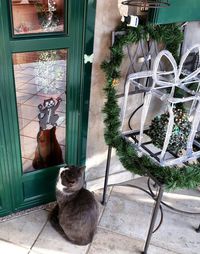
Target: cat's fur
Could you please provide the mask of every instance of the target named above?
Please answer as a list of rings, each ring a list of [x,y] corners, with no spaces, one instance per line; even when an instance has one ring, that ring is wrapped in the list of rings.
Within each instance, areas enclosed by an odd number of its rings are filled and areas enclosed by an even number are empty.
[[[45,130],[40,129],[37,135],[37,146],[35,152],[35,156],[33,160],[32,165],[34,169],[39,169],[51,167],[57,165],[62,164],[64,163],[61,148],[57,140],[56,135],[56,127],[53,127],[53,128]]]
[[[99,209],[98,204],[94,197],[92,193],[87,190],[83,188],[84,180],[83,176],[84,168],[79,168],[74,166],[70,166],[72,167],[61,168],[59,173],[58,180],[56,186],[56,192],[57,204],[52,213],[50,217],[51,224],[68,240],[73,243],[79,245],[86,245],[92,241],[97,225],[99,214]]]

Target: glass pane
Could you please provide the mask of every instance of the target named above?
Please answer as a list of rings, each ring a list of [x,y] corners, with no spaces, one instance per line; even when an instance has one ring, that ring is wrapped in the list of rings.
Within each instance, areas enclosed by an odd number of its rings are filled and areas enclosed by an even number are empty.
[[[14,35],[21,34],[39,33],[50,32],[59,32],[64,31],[64,0],[12,0],[12,10],[14,30]]]
[[[65,126],[66,104],[66,68],[67,52],[66,48],[61,50],[39,51],[35,52],[17,53],[13,54],[14,71],[16,91],[17,104],[20,133],[21,149],[23,169],[24,173],[61,164],[63,163],[65,151]]]

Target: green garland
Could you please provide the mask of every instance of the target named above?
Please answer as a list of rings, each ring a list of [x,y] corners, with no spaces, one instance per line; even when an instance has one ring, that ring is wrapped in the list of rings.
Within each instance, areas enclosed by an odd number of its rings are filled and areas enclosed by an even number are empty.
[[[140,26],[137,28],[129,28],[121,27],[120,30],[126,30],[126,34],[116,39],[113,45],[110,49],[111,53],[111,57],[109,61],[104,61],[101,66],[106,76],[106,84],[104,89],[107,99],[104,106],[103,112],[105,115],[104,124],[105,122],[105,134],[104,134],[107,145],[114,147],[121,162],[126,169],[136,174],[143,175],[151,175],[156,178],[162,183],[165,184],[166,189],[187,188],[195,188],[200,185],[200,169],[198,163],[180,168],[176,167],[162,167],[155,163],[148,157],[145,155],[139,158],[137,152],[131,143],[130,143],[121,135],[119,130],[120,124],[119,116],[120,112],[120,109],[117,102],[116,91],[114,84],[116,79],[120,78],[120,67],[123,57],[123,47],[132,43],[138,43],[141,39],[145,40],[149,38],[158,42],[165,44],[166,48],[173,54],[176,59],[178,59],[178,54],[177,54],[179,46],[183,39],[183,35],[178,26],[174,24],[168,25],[159,25],[155,26],[151,25],[145,26]]]

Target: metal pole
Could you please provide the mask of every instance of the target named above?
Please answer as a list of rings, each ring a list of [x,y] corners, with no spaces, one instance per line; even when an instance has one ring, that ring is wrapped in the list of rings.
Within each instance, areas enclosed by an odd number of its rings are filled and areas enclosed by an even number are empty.
[[[154,228],[158,213],[162,198],[164,190],[163,186],[160,186],[158,196],[157,196],[155,205],[153,211],[150,225],[147,238],[146,241],[144,251],[142,252],[143,254],[147,254],[147,252],[150,242],[153,232]]]
[[[200,224],[199,226],[196,230],[197,233],[200,233]]]
[[[108,179],[110,166],[111,156],[112,150],[112,146],[109,146],[108,149],[107,158],[106,169],[105,176],[104,187],[103,194],[102,203],[101,201],[102,205],[105,205],[106,201],[106,197],[107,189]]]

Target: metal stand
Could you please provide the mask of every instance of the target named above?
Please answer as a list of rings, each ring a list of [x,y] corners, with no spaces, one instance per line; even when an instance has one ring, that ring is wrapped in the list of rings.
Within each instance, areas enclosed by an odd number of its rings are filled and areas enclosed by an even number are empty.
[[[159,188],[159,192],[157,198],[156,197],[156,202],[154,207],[151,220],[149,229],[147,237],[145,244],[144,250],[143,254],[147,254],[147,250],[148,250],[152,235],[155,231],[154,232],[154,228],[157,217],[161,202],[163,195],[164,190],[163,186],[160,186]]]
[[[109,146],[108,149],[107,158],[106,169],[105,176],[104,187],[103,194],[102,203],[101,201],[102,205],[105,205],[106,201],[107,187],[108,183],[108,179],[110,166],[111,156],[112,150],[112,146]]]
[[[195,229],[197,233],[200,233],[200,224],[199,227],[196,229]]]
[[[148,190],[147,190],[136,185],[128,184],[116,184],[108,185],[108,181],[111,158],[112,148],[110,145],[108,148],[107,159],[105,177],[103,195],[102,202],[101,202],[104,206],[106,203],[106,198],[107,190],[108,186],[119,186],[136,188],[144,192],[150,196],[151,198],[155,200],[155,205],[154,205],[151,219],[147,237],[145,243],[144,250],[141,254],[147,254],[150,243],[152,236],[152,234],[156,232],[160,227],[162,225],[163,219],[163,212],[162,205],[163,205],[172,210],[176,212],[193,215],[200,215],[200,213],[195,213],[187,211],[180,210],[173,207],[169,205],[162,201],[164,190],[164,184],[160,183],[157,179],[150,175],[147,176],[149,177],[147,182]],[[159,211],[160,209],[160,215],[161,213],[160,221],[155,229],[155,225]],[[200,224],[199,227],[194,230],[198,233],[200,233]],[[150,180],[151,182],[152,180],[153,184],[152,187],[150,182]],[[152,189],[154,188],[155,190]]]

